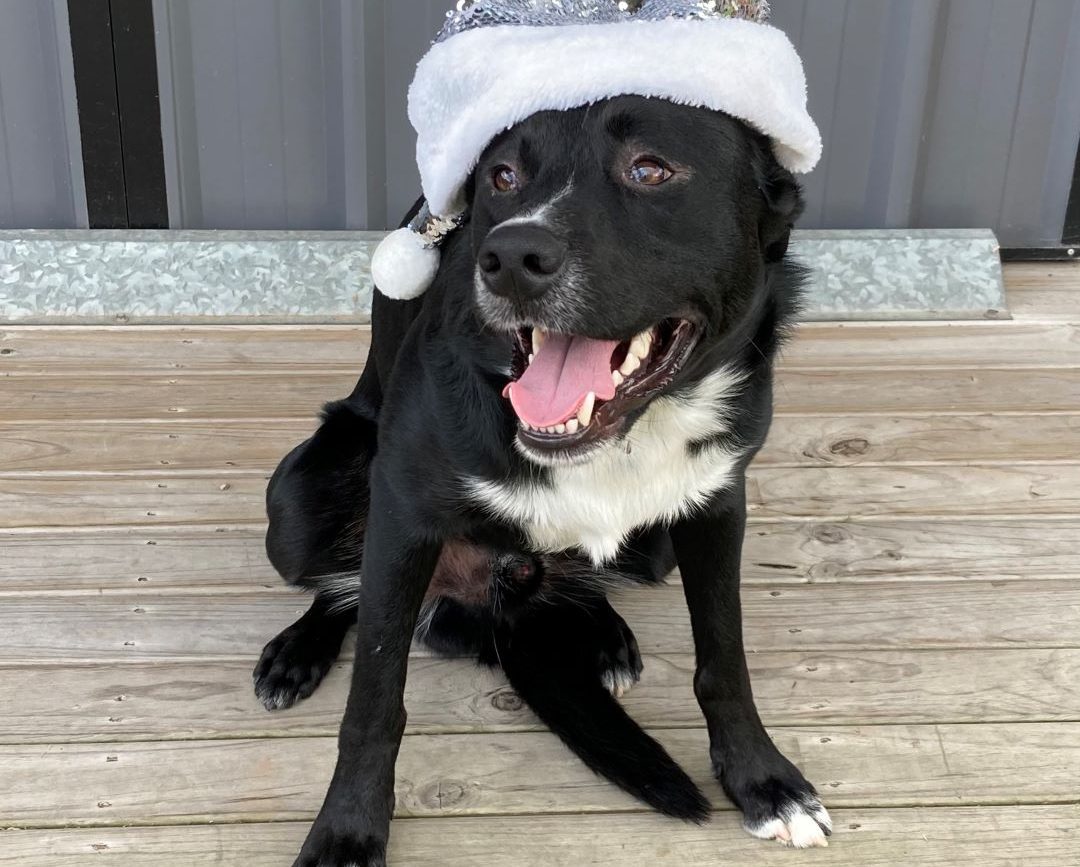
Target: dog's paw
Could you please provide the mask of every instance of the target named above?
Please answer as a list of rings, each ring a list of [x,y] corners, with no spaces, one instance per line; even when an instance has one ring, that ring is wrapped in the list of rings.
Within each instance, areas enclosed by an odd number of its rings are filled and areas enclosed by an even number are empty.
[[[796,798],[784,801],[765,815],[756,815],[752,820],[748,815],[744,822],[744,829],[757,839],[776,840],[787,846],[799,848],[825,847],[832,832],[832,821],[827,811],[815,794],[804,794]]]
[[[643,662],[636,639],[628,626],[620,620],[619,627],[608,646],[601,649],[599,656],[599,672],[603,686],[616,697],[620,698],[639,682],[643,667]]]
[[[713,766],[721,786],[743,815],[743,826],[749,834],[762,840],[775,840],[798,849],[809,849],[813,846],[826,846],[833,831],[833,822],[814,789],[794,764],[785,757],[763,730],[759,734],[740,738],[731,736],[723,751],[713,750]]]
[[[814,788],[794,765],[762,733],[762,737],[728,744],[726,756],[713,755],[718,777],[726,793],[743,813],[745,831],[760,839],[775,840],[794,848],[825,847],[832,832],[832,823]]]
[[[614,697],[619,698],[623,697],[639,680],[640,675],[629,668],[618,664],[601,672],[601,678],[603,685]]]
[[[355,835],[336,833],[328,829],[324,830],[316,826],[309,835],[298,858],[294,862],[293,867],[387,867],[385,842],[370,836],[363,837]]]
[[[795,848],[823,847],[828,845],[827,838],[832,834],[832,822],[812,785],[806,781],[798,769],[770,745],[753,756],[748,753],[739,761],[729,764],[720,780],[729,796],[743,812],[745,830],[758,839],[775,840]]]
[[[328,646],[309,634],[306,630],[295,625],[285,630],[266,645],[253,672],[253,678],[256,696],[269,711],[290,708],[298,701],[309,697],[319,685],[337,657],[339,648]]]

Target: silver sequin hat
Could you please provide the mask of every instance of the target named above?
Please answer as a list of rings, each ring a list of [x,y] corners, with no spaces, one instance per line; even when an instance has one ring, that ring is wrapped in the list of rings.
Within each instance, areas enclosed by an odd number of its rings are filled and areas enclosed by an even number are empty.
[[[483,27],[504,25],[537,26],[553,26],[589,23],[615,23],[632,19],[656,21],[674,19],[741,18],[762,23],[769,21],[770,5],[764,0],[646,0],[639,2],[608,0],[459,0],[455,8],[447,13],[447,21],[435,41],[441,42],[459,33]]]

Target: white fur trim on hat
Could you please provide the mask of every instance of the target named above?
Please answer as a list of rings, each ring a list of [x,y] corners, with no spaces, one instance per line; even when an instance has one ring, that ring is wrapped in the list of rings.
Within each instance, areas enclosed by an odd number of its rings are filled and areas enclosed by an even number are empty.
[[[784,32],[768,25],[737,19],[695,20],[672,19],[547,27],[504,25],[466,31],[432,47],[420,64],[409,94],[409,117],[418,134],[417,157],[425,196],[433,214],[448,214],[484,150],[497,135],[539,111],[572,109],[621,94],[652,97],[719,110],[742,120],[772,138],[778,162],[793,172],[809,172],[820,159],[822,145],[819,131],[807,111],[805,74],[799,56]]]

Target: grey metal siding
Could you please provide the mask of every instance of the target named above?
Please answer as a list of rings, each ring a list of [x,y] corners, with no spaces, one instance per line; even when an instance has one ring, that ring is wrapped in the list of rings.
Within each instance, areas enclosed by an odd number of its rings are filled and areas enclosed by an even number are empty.
[[[345,79],[341,67],[328,69],[325,60],[334,48],[334,32],[324,32],[324,16],[311,13],[327,4],[243,0],[189,0],[156,4],[156,24],[172,35],[164,58],[169,62],[168,99],[162,99],[163,115],[172,114],[167,124],[166,164],[170,163],[171,197],[179,208],[179,225],[258,228],[296,227],[329,228],[340,223],[344,215],[338,205],[345,162],[344,153],[330,161],[329,136],[344,114],[342,103],[328,104]]]
[[[826,158],[806,180],[810,208],[802,225],[813,228],[992,226],[1006,245],[1053,245],[1059,243],[1080,125],[1080,0],[774,0],[775,23],[789,33],[806,60],[811,107],[826,140]],[[175,227],[244,228],[386,228],[398,219],[418,193],[413,135],[405,116],[405,97],[412,70],[451,4],[447,0],[155,0],[163,93],[166,158]]]
[[[927,126],[925,178],[919,189],[914,219],[927,226],[938,226],[961,218],[975,225],[994,225],[1004,245],[1048,245],[1060,243],[1080,125],[1080,4],[1066,0],[993,0],[953,0],[949,7],[941,59],[937,104]]]
[[[252,228],[384,228],[417,197],[411,132],[404,114],[404,99],[412,68],[445,10],[443,2],[417,3],[354,2],[350,0],[155,0],[166,163],[173,227]]]
[[[65,0],[6,0],[0,4],[0,228],[86,228],[87,220],[76,104],[74,97],[74,79]]]
[[[1005,246],[1060,244],[1072,168],[1080,138],[1080,2],[1065,0],[774,0],[775,22],[789,33],[806,61],[811,110],[821,126],[826,145],[824,162],[806,181],[810,206],[804,226],[821,228],[992,226]]]

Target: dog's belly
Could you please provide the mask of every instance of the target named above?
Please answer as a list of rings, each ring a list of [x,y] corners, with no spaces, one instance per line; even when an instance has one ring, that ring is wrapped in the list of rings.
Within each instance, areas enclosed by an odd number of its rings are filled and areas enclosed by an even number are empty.
[[[728,427],[729,398],[742,379],[725,370],[716,372],[685,397],[659,399],[638,422],[625,440],[613,444],[585,464],[552,468],[547,484],[531,482],[504,483],[474,478],[466,481],[472,496],[494,514],[520,525],[537,551],[553,553],[581,549],[598,565],[615,557],[630,532],[647,525],[672,522],[694,508],[702,506],[717,492],[730,484],[743,453],[721,439],[695,449],[690,447],[723,433]]]

